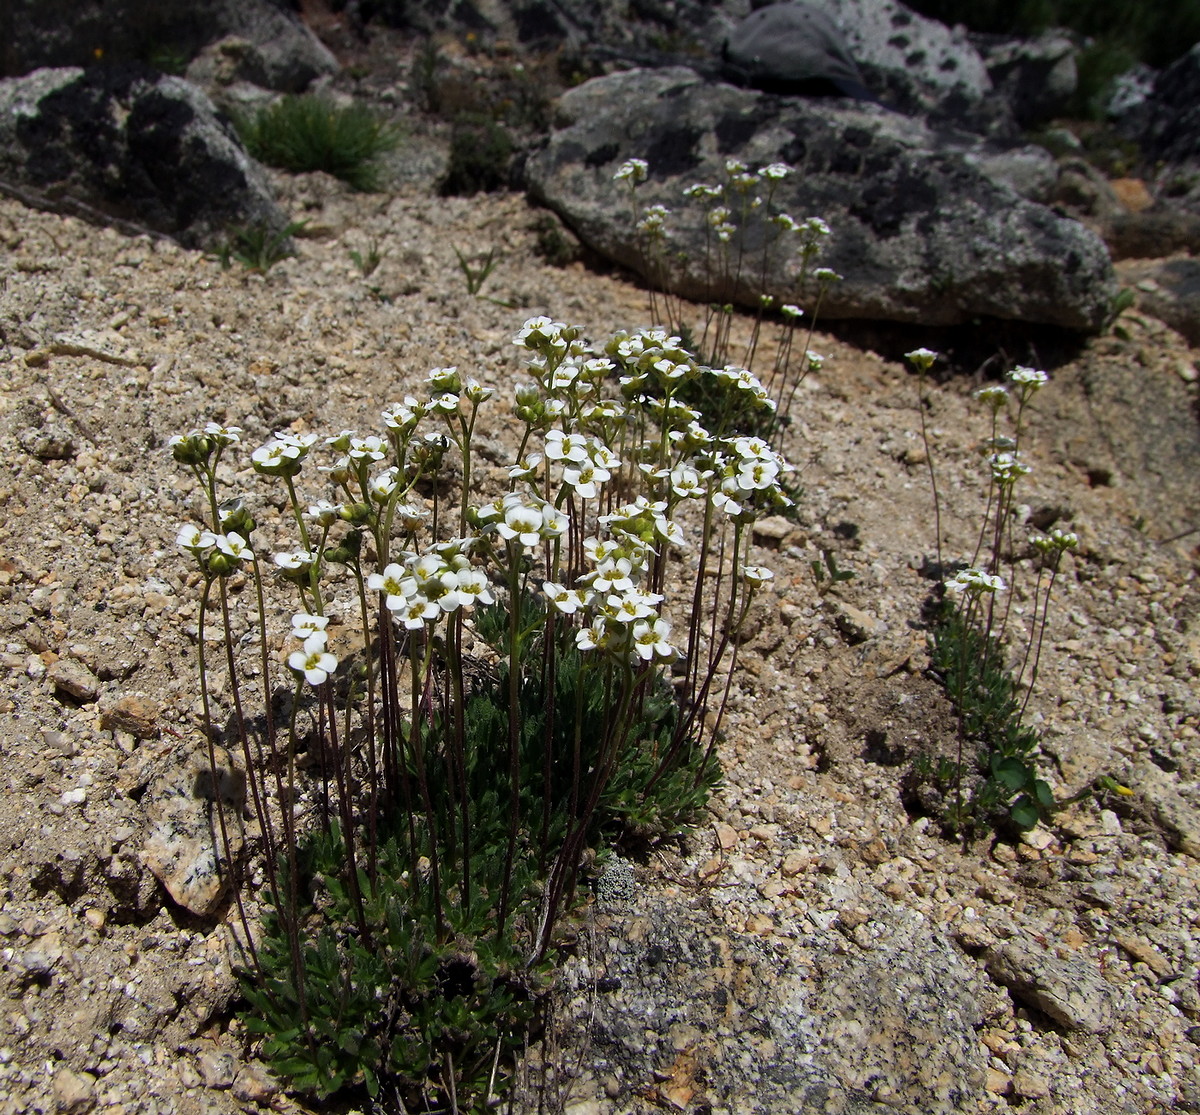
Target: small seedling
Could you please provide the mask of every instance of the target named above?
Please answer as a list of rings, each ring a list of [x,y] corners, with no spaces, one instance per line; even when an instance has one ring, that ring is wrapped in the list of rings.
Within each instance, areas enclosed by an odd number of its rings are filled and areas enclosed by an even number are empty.
[[[857,575],[852,571],[839,569],[834,552],[822,549],[822,560],[815,559],[811,561],[810,566],[813,572],[814,579],[819,589],[823,587],[827,578],[831,585],[852,580]]]
[[[264,275],[276,263],[295,254],[290,244],[291,237],[302,232],[308,222],[290,222],[282,230],[274,230],[266,224],[247,227],[233,232],[232,237],[218,250],[217,257],[223,269],[229,269],[234,261],[241,263],[246,270]]]
[[[373,239],[368,242],[366,253],[355,250],[349,251],[349,256],[364,278],[368,278],[377,270],[386,252],[382,251],[377,240]]]
[[[454,250],[458,261],[458,265],[466,281],[468,292],[473,297],[478,296],[483,285],[493,272],[498,261],[495,248],[491,248],[486,254],[469,258],[459,249],[455,245]]]

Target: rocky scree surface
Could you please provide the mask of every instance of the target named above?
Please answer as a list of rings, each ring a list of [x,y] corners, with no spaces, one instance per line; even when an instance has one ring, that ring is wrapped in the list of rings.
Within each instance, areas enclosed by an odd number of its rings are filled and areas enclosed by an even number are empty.
[[[1125,337],[1100,336],[1056,367],[1031,416],[1023,523],[1077,530],[1082,545],[1058,585],[1032,718],[1043,734],[1043,769],[1060,797],[1107,773],[1133,788],[1133,797],[1083,801],[1019,841],[954,845],[902,804],[900,781],[914,754],[952,747],[952,715],[931,677],[920,620],[934,525],[912,375],[899,363],[817,332],[826,367],[800,390],[782,443],[804,487],[796,516],[759,523],[753,557],[776,571],[775,593],[755,609],[726,723],[725,782],[699,829],[636,864],[583,915],[544,1042],[524,1070],[525,1090],[578,1115],[659,1111],[778,1112],[801,1097],[816,1110],[1021,1111],[1044,1115],[1200,1109],[1200,772],[1200,628],[1194,533],[1197,517],[1195,352],[1154,318],[1126,314]],[[515,195],[435,200],[432,175],[385,195],[356,195],[323,175],[272,178],[283,208],[310,223],[297,255],[258,275],[164,241],[131,237],[0,201],[0,445],[1,749],[6,800],[0,831],[0,1112],[117,1108],[132,1113],[294,1109],[231,1017],[230,902],[178,888],[156,839],[173,783],[201,742],[195,665],[197,584],[173,545],[177,524],[197,518],[194,492],[166,449],[167,438],[213,418],[244,427],[247,455],[231,460],[221,479],[256,504],[264,536],[281,537],[281,509],[247,467],[248,450],[278,430],[373,429],[383,406],[418,388],[430,367],[456,364],[500,391],[480,434],[485,486],[500,483],[515,447],[503,397],[522,376],[510,334],[536,312],[582,324],[593,338],[648,321],[647,294],[615,274],[545,266],[534,253],[536,211]],[[977,448],[987,422],[970,396],[983,379],[966,373],[933,388],[927,414],[943,500],[944,551],[969,556],[984,498]],[[468,296],[451,244],[469,253],[495,247],[500,261],[479,299]],[[855,578],[817,587],[809,563],[828,550]],[[366,279],[349,256],[375,243],[384,256]],[[293,602],[272,597],[268,622],[281,640]],[[1029,617],[1028,577],[1012,603],[1017,618]],[[246,824],[246,857],[254,883],[256,835]],[[249,600],[236,605],[238,631],[250,628]],[[436,166],[437,155],[416,149],[413,165]]]

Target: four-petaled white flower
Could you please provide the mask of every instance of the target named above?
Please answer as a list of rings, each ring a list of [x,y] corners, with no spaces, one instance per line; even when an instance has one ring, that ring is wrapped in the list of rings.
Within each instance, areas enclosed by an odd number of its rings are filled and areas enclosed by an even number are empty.
[[[746,565],[742,571],[743,579],[751,586],[757,588],[769,583],[774,577],[773,571],[757,565]]]
[[[302,650],[295,651],[288,658],[288,666],[298,674],[302,674],[307,682],[315,687],[324,684],[337,667],[337,658],[326,649],[326,639],[323,631],[312,635],[305,639]]]
[[[613,176],[613,181],[629,181],[631,185],[635,185],[645,180],[648,174],[648,165],[645,160],[638,158],[630,158],[621,164]]]
[[[254,555],[249,543],[236,532],[232,532],[224,534],[217,535],[215,541],[219,551],[235,559],[248,561],[253,560]]]
[[[977,597],[985,593],[994,594],[1005,589],[1005,583],[1001,577],[975,568],[970,568],[957,572],[954,577],[944,583],[945,591]]]
[[[649,622],[644,621],[634,624],[632,636],[634,650],[637,656],[646,661],[651,661],[655,658],[670,659],[677,653],[668,641],[670,626],[668,622],[660,618]]]
[[[192,524],[186,524],[180,527],[176,539],[176,543],[180,548],[195,554],[216,544],[216,536],[212,531],[204,530]]]
[[[550,582],[545,582],[542,587],[543,592],[558,611],[568,615],[574,614],[586,604],[585,598],[578,590],[568,589],[561,584]]]
[[[292,621],[291,636],[304,642],[313,636],[320,635],[324,640],[328,620],[327,616],[299,612],[292,615]]]

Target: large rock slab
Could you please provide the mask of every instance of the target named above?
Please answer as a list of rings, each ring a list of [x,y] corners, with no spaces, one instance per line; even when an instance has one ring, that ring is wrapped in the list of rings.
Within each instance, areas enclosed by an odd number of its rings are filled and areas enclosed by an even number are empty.
[[[670,208],[668,254],[686,253],[686,260],[673,280],[673,289],[694,300],[729,299],[727,283],[706,273],[703,211],[682,197],[692,183],[721,181],[729,157],[757,168],[780,160],[798,171],[775,189],[772,209],[801,219],[819,215],[834,229],[820,262],[845,276],[823,298],[821,317],[880,319],[939,325],[962,323],[981,316],[1045,323],[1083,331],[1101,328],[1116,290],[1108,253],[1097,235],[991,179],[970,160],[985,165],[993,151],[967,136],[936,131],[921,121],[857,102],[784,98],[702,81],[694,72],[680,68],[612,74],[586,83],[561,97],[558,130],[526,163],[527,180],[532,196],[557,211],[594,250],[645,275],[649,269],[631,218],[628,186],[612,178],[624,159],[647,159],[651,177],[637,192],[638,206],[660,203]],[[745,305],[759,304],[758,262],[770,228],[758,210],[745,227],[745,247],[754,265],[745,267],[731,299]],[[767,287],[777,298],[812,308],[814,291],[798,283],[798,259],[780,250],[767,263]]]
[[[173,66],[187,61],[207,45],[230,35],[252,42],[262,62],[262,83],[285,92],[299,92],[317,77],[338,71],[338,61],[286,5],[268,0],[206,0],[202,5],[190,0],[5,0],[8,23],[0,15],[0,76],[19,76],[40,68],[89,65],[97,60],[114,63],[160,61]]]
[[[84,216],[107,217],[174,237],[188,247],[214,247],[225,238],[231,225],[266,226],[279,231],[287,224],[260,166],[248,156],[232,128],[202,92],[185,81],[139,66],[44,69],[24,77],[0,81],[0,180],[25,201]]]
[[[984,1084],[984,1054],[975,1029],[983,1022],[976,997],[979,975],[948,941],[917,914],[896,910],[862,927],[850,938],[834,928],[799,935],[785,948],[749,934],[730,932],[701,901],[660,892],[639,897],[626,914],[600,916],[589,961],[568,962],[560,981],[555,1013],[566,1022],[568,1040],[589,1041],[584,1093],[601,1082],[613,1105],[578,1110],[634,1110],[637,1095],[670,1109],[697,1111],[711,1108],[741,1115],[778,1115],[784,1111],[852,1115],[879,1110],[903,1110],[938,1115],[979,1110]]]

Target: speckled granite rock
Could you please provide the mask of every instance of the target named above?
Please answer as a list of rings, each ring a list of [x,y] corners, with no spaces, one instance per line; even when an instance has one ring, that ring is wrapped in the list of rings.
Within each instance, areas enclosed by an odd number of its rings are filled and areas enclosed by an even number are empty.
[[[1043,948],[1010,942],[989,950],[986,959],[987,970],[994,979],[1008,988],[1015,998],[1035,1008],[1069,1030],[1103,1033],[1109,1030],[1115,1022],[1116,1006],[1114,993],[1095,967],[1080,959],[1064,960]]]
[[[208,756],[202,749],[173,755],[151,784],[143,802],[149,827],[141,855],[142,861],[155,875],[177,903],[198,916],[208,916],[218,908],[230,884],[230,866],[225,852],[221,825],[215,807],[216,797]],[[216,755],[225,830],[228,834],[230,854],[235,861],[242,850],[241,802],[244,796],[244,783],[226,751],[217,748]]]
[[[736,1115],[775,1115],[788,1110],[841,1115],[876,1110],[878,1104],[929,1113],[973,1111],[984,1086],[984,1064],[975,1031],[981,1020],[975,997],[976,975],[960,954],[919,915],[899,911],[882,919],[856,923],[854,931],[820,930],[786,948],[755,936],[730,932],[710,917],[708,895],[692,900],[660,893],[641,896],[626,913],[603,916],[597,923],[597,956],[570,965],[565,974],[565,1008],[579,1037],[592,1023],[590,1071],[613,1103],[597,1100],[597,1113],[630,1112],[634,1096],[691,1110],[693,1103]]]

